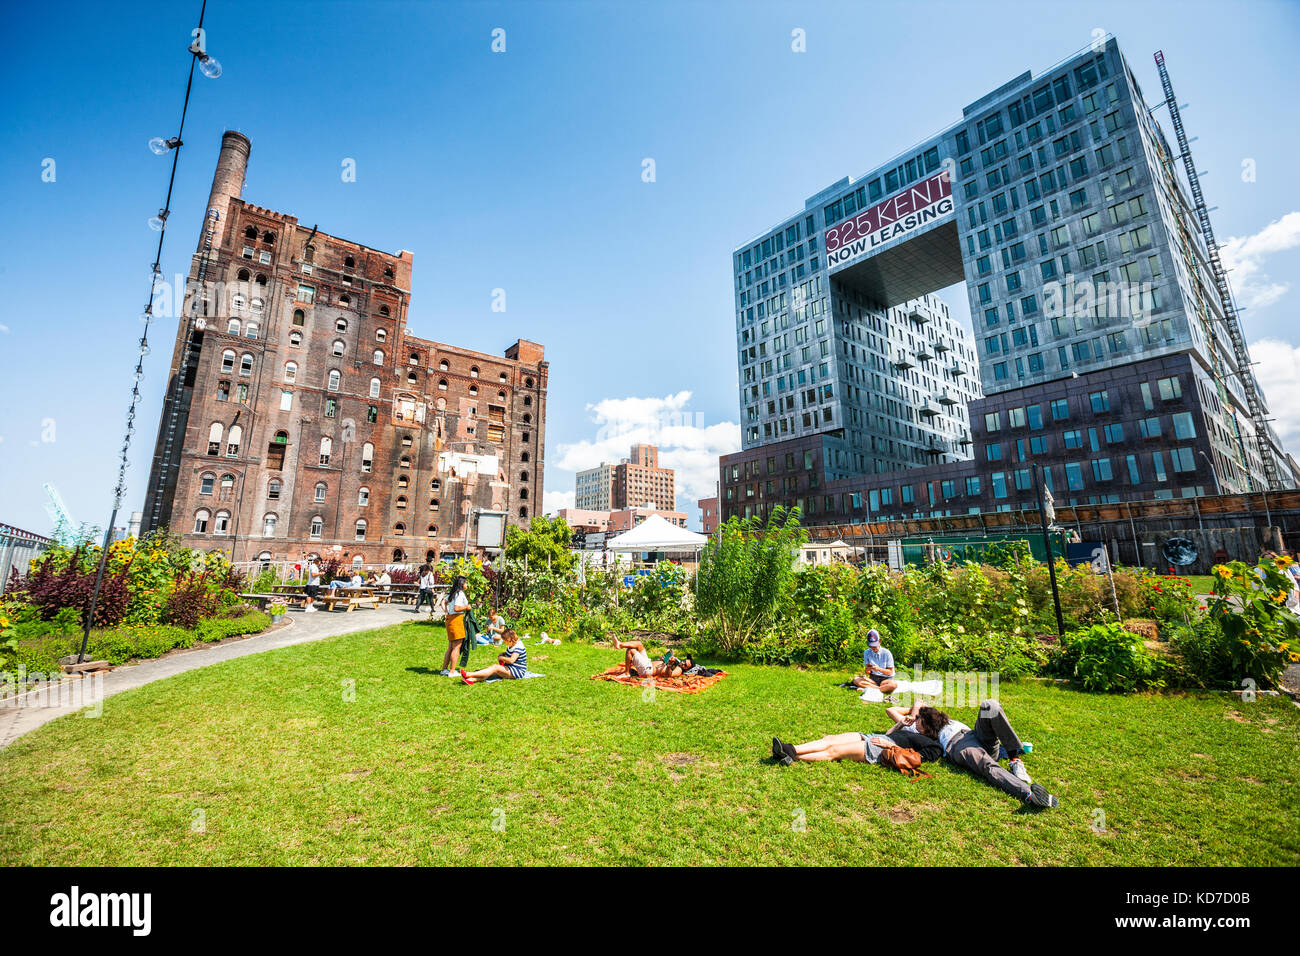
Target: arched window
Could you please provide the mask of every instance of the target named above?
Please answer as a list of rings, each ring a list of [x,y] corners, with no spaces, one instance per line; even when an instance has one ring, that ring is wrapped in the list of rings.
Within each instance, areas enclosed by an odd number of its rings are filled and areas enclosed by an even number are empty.
[[[217,512],[215,518],[213,533],[222,535],[227,534],[229,529],[230,515],[228,511],[223,510]]]
[[[338,391],[340,383],[340,372],[337,370],[330,370],[327,382],[327,389],[331,391]]]
[[[372,360],[373,364],[383,366],[385,358],[383,350],[377,349],[373,351]]]
[[[272,537],[275,535],[278,519],[274,513],[268,513],[264,516],[263,523],[263,537]]]
[[[379,378],[375,377],[370,380],[369,396],[372,398],[379,398],[381,391],[381,382]]]
[[[370,493],[369,488],[365,486],[360,486],[358,493],[358,507],[364,507],[368,506]]]
[[[250,353],[244,353],[241,357],[239,374],[242,376],[250,376],[253,368],[254,356]]]
[[[404,496],[398,496],[395,502],[395,507],[400,510],[404,510],[407,506],[407,498]]]
[[[348,325],[346,318],[340,316],[336,320],[336,332],[343,333],[347,331]]]
[[[351,300],[349,295],[344,294],[339,296],[339,305],[346,306],[350,305]]]
[[[528,511],[527,507],[521,506],[519,510],[519,517],[522,519],[528,519]]]
[[[387,330],[380,328],[381,329],[376,329],[375,338],[377,342],[382,342],[386,341],[387,334]]]
[[[193,533],[198,534],[202,534],[207,533],[210,516],[210,512],[205,509],[200,509],[195,514]]]
[[[525,463],[530,460],[529,452],[525,451],[521,453],[521,461]]]
[[[355,259],[351,256],[347,256],[344,260],[344,264],[345,268],[355,268]]]
[[[238,282],[248,282],[250,278],[250,272],[246,269],[240,269],[237,275]]]
[[[303,309],[298,309],[293,312],[292,324],[296,326],[305,326],[305,313]]]
[[[413,386],[418,384],[417,372],[413,371],[408,372],[407,380],[408,384]]]
[[[437,535],[437,527],[434,523],[427,526],[427,535],[432,537]]]
[[[410,469],[410,460],[409,456],[403,455],[399,461],[399,467],[406,469]]]
[[[251,311],[255,314],[261,314],[264,310],[264,300],[258,297],[251,298],[250,307]]]
[[[294,330],[289,335],[288,340],[290,347],[297,348],[301,347],[302,339],[303,337],[301,331]]]
[[[402,523],[397,523],[394,527],[394,534],[397,536],[401,536],[405,534],[405,525]]]
[[[374,447],[372,443],[367,442],[363,446],[361,462],[361,471],[366,474],[372,470],[374,451]]]
[[[240,320],[237,318],[232,318],[228,320],[227,329],[227,333],[233,335],[238,335],[240,332]]]
[[[364,562],[363,555],[357,554],[352,557],[352,568],[359,570],[363,566]]]
[[[248,226],[245,230],[244,234],[246,238],[252,239],[256,239],[258,234],[256,228],[252,226]]]
[[[533,388],[533,378],[525,378],[525,388]]]
[[[507,373],[503,372],[499,374],[499,381],[503,383],[507,382],[508,378]]]
[[[273,478],[268,482],[267,491],[267,498],[270,500],[277,500],[281,497],[282,484],[280,479]]]
[[[387,278],[394,278],[394,270],[390,267],[385,267],[383,274]]]
[[[248,338],[255,339],[258,337],[260,328],[259,323],[255,321],[249,321],[245,327],[245,336]]]
[[[387,317],[391,315],[389,306],[385,305],[381,305],[379,309],[380,315]]]
[[[479,368],[476,366],[471,366],[470,371],[470,378],[479,378]]]
[[[436,492],[440,490],[440,479],[434,478],[431,482],[431,490]]]
[[[435,512],[440,510],[440,501],[437,497],[430,499],[429,506],[429,510]]]
[[[502,401],[506,399],[506,391],[498,391],[498,399]]]
[[[296,381],[296,377],[298,366],[296,362],[289,361],[285,364],[284,371],[284,378],[285,382],[291,383]]]
[[[475,385],[471,385],[469,388],[469,396],[478,396],[478,387]]]
[[[215,476],[210,473],[204,473],[200,479],[200,495],[212,495],[214,490],[215,480]]]
[[[315,247],[309,244],[305,246],[304,253],[304,261],[309,263],[314,262]]]
[[[335,356],[343,356],[346,348],[345,342],[340,339],[335,339],[332,344],[332,354]]]
[[[332,450],[332,440],[328,437],[322,437],[320,442],[319,465],[326,466],[329,464]]]
[[[521,500],[527,500],[528,496],[528,488],[521,488],[519,496]]]
[[[223,425],[218,422],[213,422],[210,428],[207,454],[213,456],[219,455],[224,429]]]
[[[524,396],[523,403],[525,407],[531,406],[531,396]]]
[[[263,286],[266,286],[268,281],[266,275],[258,273],[255,279],[256,283]]]
[[[221,371],[229,373],[233,370],[236,358],[236,354],[233,350],[227,349],[222,352]]]
[[[523,416],[523,424],[531,424],[531,415],[526,412]]]
[[[366,536],[367,523],[365,519],[358,519],[355,524],[355,540],[365,540]]]
[[[273,243],[275,240],[275,235],[269,231],[265,231],[262,236],[262,241],[266,243]]]
[[[446,391],[448,388],[448,383],[446,379],[440,379],[437,386],[439,390]]]
[[[448,360],[444,359],[440,361],[439,366],[440,371],[444,371],[444,372],[449,370],[449,365]]]
[[[238,457],[242,436],[242,426],[237,424],[230,427],[227,440],[226,457]]]
[[[527,483],[529,479],[529,475],[527,471],[523,471],[520,475],[520,482]]]
[[[398,489],[406,489],[409,485],[409,476],[403,475],[398,477]]]
[[[310,521],[309,536],[311,539],[318,540],[323,536],[323,519],[321,515],[314,515]]]
[[[221,476],[220,485],[220,496],[221,500],[229,500],[233,495],[233,489],[235,481],[235,475],[227,473]],[[231,430],[233,438],[235,430],[238,426],[234,426]]]
[[[240,311],[244,311],[247,304],[247,300],[245,296],[237,293],[231,297],[231,305],[234,310]]]
[[[409,355],[408,364],[414,366],[418,366],[420,363],[420,358],[418,354],[413,352]]]
[[[317,482],[314,487],[314,502],[320,503],[325,501],[326,496],[327,486],[324,482]]]

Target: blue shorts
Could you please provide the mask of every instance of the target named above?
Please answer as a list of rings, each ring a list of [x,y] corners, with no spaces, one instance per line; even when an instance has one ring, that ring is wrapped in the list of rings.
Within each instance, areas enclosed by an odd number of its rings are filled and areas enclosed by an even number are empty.
[[[524,678],[527,672],[526,666],[520,665],[507,665],[506,669],[507,669],[513,679],[520,679]]]

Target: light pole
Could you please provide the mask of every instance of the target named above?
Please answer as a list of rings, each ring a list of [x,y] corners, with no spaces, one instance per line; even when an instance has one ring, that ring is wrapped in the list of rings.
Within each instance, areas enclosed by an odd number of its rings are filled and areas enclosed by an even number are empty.
[[[1058,637],[1063,637],[1065,631],[1054,565],[1054,561],[1048,526],[1048,516],[1047,509],[1052,507],[1051,491],[1044,487],[1040,495],[1041,465],[1034,463],[1033,468],[1036,502],[1040,515],[1040,522],[1048,567],[1058,628]]]

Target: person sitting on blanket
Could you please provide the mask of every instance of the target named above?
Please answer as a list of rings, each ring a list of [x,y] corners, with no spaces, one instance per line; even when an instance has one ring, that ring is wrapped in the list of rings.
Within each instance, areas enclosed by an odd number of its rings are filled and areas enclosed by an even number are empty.
[[[680,676],[683,672],[682,661],[674,660],[669,653],[664,659],[652,661],[646,653],[644,644],[639,641],[621,641],[615,636],[613,642],[616,649],[625,650],[625,664],[628,674],[635,674],[640,677],[668,678]]]
[[[853,685],[860,689],[876,686],[882,694],[889,695],[897,688],[898,684],[894,678],[895,664],[892,652],[882,647],[880,633],[874,628],[868,631],[868,646],[863,653],[865,675],[855,676],[852,681]]]
[[[498,658],[497,663],[468,674],[462,667],[458,670],[465,684],[473,684],[481,680],[492,678],[507,679],[523,679],[527,673],[527,651],[514,630],[508,628],[502,635],[507,648]]]
[[[998,702],[987,698],[981,704],[974,729],[950,718],[943,712],[919,700],[908,710],[892,707],[886,711],[891,718],[920,734],[938,741],[946,758],[1027,805],[1044,809],[1056,807],[1060,801],[1040,784],[1032,783],[1021,756],[1024,751],[1020,740]],[[1010,771],[998,764],[999,744],[1007,749],[1010,759]]]
[[[812,762],[848,759],[877,765],[885,748],[900,747],[917,751],[925,762],[937,761],[942,755],[941,746],[936,740],[921,734],[896,718],[893,727],[886,733],[871,734],[856,732],[828,735],[814,741],[796,745],[786,744],[777,737],[772,738],[772,755],[779,763],[789,767],[795,760]]]
[[[490,643],[495,644],[502,644],[502,636],[507,628],[507,622],[505,616],[496,608],[492,608],[490,617],[485,634],[490,639]]]

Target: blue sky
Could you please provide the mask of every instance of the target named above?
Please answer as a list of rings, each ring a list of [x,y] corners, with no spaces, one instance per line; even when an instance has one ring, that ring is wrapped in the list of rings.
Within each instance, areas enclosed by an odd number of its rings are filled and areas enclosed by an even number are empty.
[[[623,454],[634,439],[657,439],[679,472],[680,508],[711,488],[717,455],[739,445],[730,251],[843,175],[857,175],[960,117],[960,108],[1026,69],[1041,70],[1089,43],[1096,29],[1114,31],[1151,101],[1161,99],[1151,53],[1163,48],[1184,112],[1220,240],[1228,242],[1250,342],[1267,341],[1258,371],[1292,451],[1300,450],[1300,331],[1294,317],[1300,277],[1300,191],[1295,187],[1298,3],[1167,4],[767,3],[606,3],[210,2],[207,46],[225,68],[219,80],[196,77],[164,257],[165,276],[188,271],[222,130],[238,128],[253,140],[245,198],[356,242],[416,254],[410,327],[417,335],[496,353],[521,336],[544,343],[551,366],[546,485],[552,507],[573,489],[572,469]],[[42,481],[54,482],[78,521],[106,522],[155,234],[145,224],[162,203],[169,161],[147,151],[149,137],[174,134],[198,2],[6,6],[0,17],[0,79],[9,101],[0,124],[0,279],[0,521],[47,532]],[[153,334],[125,511],[140,509],[175,324],[161,322]],[[491,52],[493,29],[505,29],[506,52]],[[506,290],[506,312],[491,311],[493,289]],[[804,30],[806,53],[792,51],[792,30]],[[346,159],[356,161],[356,182],[341,181]],[[642,181],[644,159],[655,161],[655,182]],[[55,181],[41,180],[47,159],[54,160]]]

